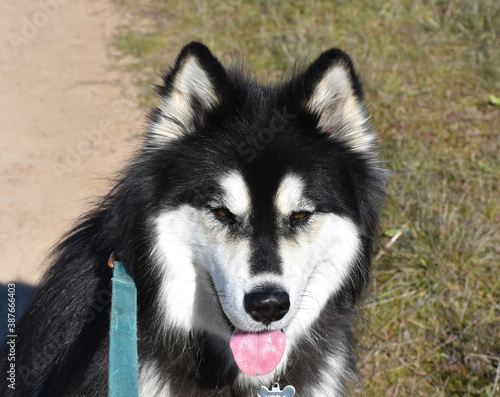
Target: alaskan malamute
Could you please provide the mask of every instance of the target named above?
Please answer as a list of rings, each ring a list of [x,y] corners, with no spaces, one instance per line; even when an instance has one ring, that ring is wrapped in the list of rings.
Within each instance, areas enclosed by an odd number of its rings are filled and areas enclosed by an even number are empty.
[[[106,265],[111,252],[120,252],[138,288],[138,310],[137,315],[140,395],[144,397],[256,396],[263,385],[270,390],[273,384],[294,386],[298,397],[330,397],[346,394],[356,372],[353,330],[356,306],[369,280],[371,251],[383,195],[385,174],[380,164],[375,135],[370,127],[361,84],[349,56],[337,48],[326,51],[303,71],[295,71],[275,85],[261,85],[240,66],[225,68],[203,44],[192,43],[183,48],[175,64],[158,89],[161,104],[151,114],[142,147],[119,177],[115,187],[81,220],[56,249],[53,263],[33,302],[17,326],[17,396],[107,396],[111,271]]]

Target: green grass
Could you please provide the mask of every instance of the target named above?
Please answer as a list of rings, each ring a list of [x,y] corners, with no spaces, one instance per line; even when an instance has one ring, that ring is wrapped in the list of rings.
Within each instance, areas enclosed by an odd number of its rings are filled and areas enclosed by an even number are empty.
[[[365,320],[360,328],[360,368],[363,378],[355,396],[491,396],[500,394],[500,385],[494,386],[499,376],[500,345],[500,195],[498,186],[500,177],[500,106],[493,104],[489,96],[500,97],[500,4],[499,0],[357,1],[227,1],[215,6],[206,0],[191,1],[123,0],[119,4],[129,9],[133,17],[116,38],[117,64],[136,73],[138,86],[142,87],[141,102],[146,107],[155,102],[151,88],[161,71],[171,64],[182,45],[194,39],[204,41],[222,60],[230,60],[232,53],[243,57],[252,71],[264,81],[277,78],[294,63],[296,57],[310,59],[330,47],[340,47],[352,55],[364,80],[374,126],[379,133],[382,152],[392,175],[374,266],[373,291],[362,311]]]

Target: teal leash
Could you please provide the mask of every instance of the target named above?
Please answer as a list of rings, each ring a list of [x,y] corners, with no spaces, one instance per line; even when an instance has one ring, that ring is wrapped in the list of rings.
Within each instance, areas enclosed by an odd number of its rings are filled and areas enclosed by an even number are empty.
[[[112,289],[112,298],[110,332],[109,365],[109,397],[139,397],[138,372],[137,335],[137,296],[136,287],[134,281],[127,271],[124,262],[115,259],[114,252],[110,258],[108,265],[113,268]]]

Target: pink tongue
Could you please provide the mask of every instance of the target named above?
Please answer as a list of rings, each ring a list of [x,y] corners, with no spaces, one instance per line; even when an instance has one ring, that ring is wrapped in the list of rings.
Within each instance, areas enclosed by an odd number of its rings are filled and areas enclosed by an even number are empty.
[[[286,344],[286,336],[280,331],[269,331],[258,333],[247,333],[236,330],[230,338],[230,345],[235,361],[242,372],[248,375],[256,376],[267,374],[274,370],[279,363],[283,355]]]

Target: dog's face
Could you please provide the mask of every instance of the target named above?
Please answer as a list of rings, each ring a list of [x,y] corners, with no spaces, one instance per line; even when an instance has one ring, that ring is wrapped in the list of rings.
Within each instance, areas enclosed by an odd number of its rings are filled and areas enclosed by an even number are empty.
[[[221,316],[225,315],[231,324],[239,330],[257,332],[269,329],[285,329],[294,321],[298,333],[315,319],[329,298],[348,276],[361,248],[360,231],[354,222],[346,215],[324,212],[321,204],[307,196],[308,184],[295,172],[286,172],[268,197],[262,197],[261,203],[256,203],[250,187],[238,171],[229,171],[214,182],[218,193],[210,196],[204,208],[186,204],[167,210],[155,220],[162,262],[167,266],[165,301],[173,300],[170,311],[179,313],[185,322],[184,326],[190,328],[194,325],[200,328],[211,327],[211,331],[228,335],[231,331]],[[219,301],[224,312],[220,314]]]
[[[272,87],[260,86],[233,72],[227,72],[204,46],[193,44],[184,49],[160,91],[161,106],[151,119],[147,146],[156,166],[152,178],[161,198],[148,222],[154,235],[151,253],[162,284],[156,302],[167,323],[186,331],[203,330],[228,338],[234,330],[257,333],[267,330],[283,330],[289,339],[298,337],[314,322],[332,296],[342,289],[356,289],[367,280],[370,237],[375,226],[377,210],[368,198],[381,194],[380,175],[376,175],[374,138],[367,124],[360,85],[349,58],[340,51],[327,51],[305,71],[286,83]]]

